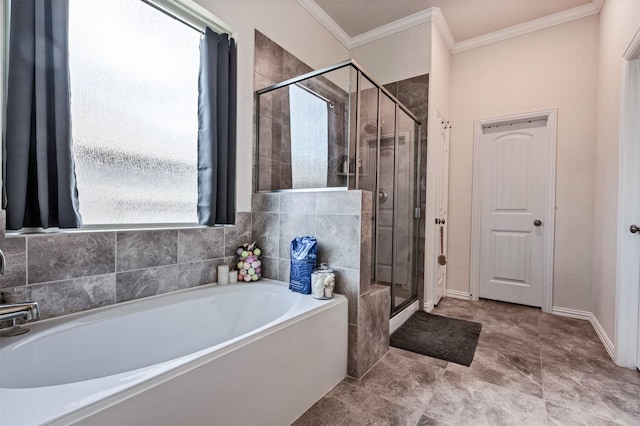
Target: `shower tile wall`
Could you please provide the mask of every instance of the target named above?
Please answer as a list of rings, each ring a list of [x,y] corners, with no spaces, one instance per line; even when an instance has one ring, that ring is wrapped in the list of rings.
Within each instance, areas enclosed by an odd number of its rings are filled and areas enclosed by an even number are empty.
[[[256,141],[254,141],[253,157],[258,159],[260,188],[256,188],[255,178],[252,189],[264,191],[292,188],[290,111],[288,91],[283,88],[261,96],[260,114],[262,119],[258,130],[260,141],[256,157]],[[348,121],[346,116],[349,98],[347,93],[324,77],[320,77],[300,83],[335,103],[333,108],[328,108],[329,160],[327,180],[329,187],[346,186],[346,177],[339,174],[346,152]],[[264,35],[256,30],[255,35],[254,66],[254,90],[258,90],[309,72],[313,69]],[[256,115],[254,106],[254,125],[257,125]],[[256,166],[255,161],[253,165],[254,176],[256,176]]]
[[[289,250],[291,240],[297,236],[312,235],[318,239],[318,263],[328,263],[336,272],[336,292],[345,295],[349,301],[349,342],[348,375],[360,378],[389,350],[389,316],[390,296],[389,287],[371,285],[371,212],[372,200],[370,191],[353,191],[262,193],[254,194],[252,200],[253,222],[253,237],[263,249],[265,277],[288,282],[290,261]]]
[[[0,288],[28,285],[32,291],[32,300],[38,302],[42,319],[95,308],[217,281],[217,265],[225,263],[232,264],[236,245],[251,240],[251,213],[236,213],[236,226],[194,229],[110,232],[92,232],[72,234],[52,234],[11,237],[5,238],[5,211],[0,210],[0,247],[7,257],[7,274],[0,277]]]

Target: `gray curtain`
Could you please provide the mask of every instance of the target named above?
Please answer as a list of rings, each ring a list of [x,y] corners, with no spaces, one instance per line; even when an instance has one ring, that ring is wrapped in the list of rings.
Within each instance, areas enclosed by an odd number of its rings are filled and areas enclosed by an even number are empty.
[[[11,12],[6,128],[4,152],[3,207],[7,212],[7,229],[16,230],[26,227],[49,227],[72,228],[80,227],[82,223],[78,208],[78,198],[72,148],[70,106],[68,52],[68,0],[13,0],[10,5]]]
[[[237,65],[235,41],[226,34],[217,34],[207,27],[200,43],[200,56],[198,118],[199,123],[198,136],[198,222],[203,225],[228,224],[234,223],[235,205],[236,147],[236,73]]]

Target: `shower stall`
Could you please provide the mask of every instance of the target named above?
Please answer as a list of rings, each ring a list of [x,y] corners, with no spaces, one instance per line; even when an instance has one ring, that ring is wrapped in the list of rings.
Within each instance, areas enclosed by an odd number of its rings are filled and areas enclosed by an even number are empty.
[[[257,107],[255,188],[256,192],[337,190],[356,189],[371,191],[373,196],[371,270],[372,282],[391,287],[391,317],[417,299],[417,287],[420,202],[419,180],[420,150],[420,121],[386,89],[378,83],[352,59],[271,86],[256,92]]]

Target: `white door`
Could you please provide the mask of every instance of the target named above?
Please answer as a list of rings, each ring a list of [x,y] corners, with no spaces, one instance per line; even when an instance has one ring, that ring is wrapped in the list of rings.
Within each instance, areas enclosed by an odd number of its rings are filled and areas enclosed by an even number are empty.
[[[445,256],[444,259],[447,259],[447,238],[448,216],[449,156],[449,140],[450,126],[448,121],[438,112],[436,112],[436,119],[440,124],[437,144],[437,153],[438,157],[437,164],[437,177],[438,181],[436,185],[436,217],[435,224],[436,228],[435,237],[435,251],[436,257],[434,260],[436,275],[436,284],[434,290],[434,305],[437,305],[446,292],[447,268],[446,263],[437,261],[439,256]]]
[[[628,203],[629,213],[625,222],[621,225],[628,230],[626,243],[621,251],[620,255],[624,261],[628,260],[629,275],[632,282],[635,282],[637,302],[637,335],[636,368],[640,369],[640,228],[640,180],[640,122],[636,119],[640,113],[640,59],[634,59],[630,64],[630,80],[634,81],[629,85],[629,89],[634,91],[633,104],[628,122],[633,127],[628,144],[623,153],[627,162],[624,166],[629,171],[623,176],[626,181],[622,184],[620,196],[625,198]],[[623,215],[628,214],[624,210]],[[629,258],[625,257],[628,252]]]
[[[626,133],[628,137],[627,143],[622,152],[626,162],[623,166],[624,172],[620,196],[624,198],[626,202],[622,207],[622,226],[628,229],[627,239],[622,241],[623,247],[619,254],[624,261],[628,261],[629,265],[624,266],[628,268],[630,280],[636,284],[637,326],[637,333],[636,368],[640,369],[640,231],[637,227],[640,227],[640,122],[636,119],[640,113],[640,47],[638,47],[634,58],[629,64],[628,90],[634,92],[627,94],[627,105],[626,112],[628,117],[627,122],[631,131]]]
[[[624,261],[629,261],[630,280],[636,284],[637,310],[637,335],[636,368],[640,369],[640,228],[640,181],[640,122],[636,119],[640,113],[640,59],[634,59],[630,64],[630,83],[628,89],[634,91],[634,95],[629,97],[633,104],[628,110],[630,116],[627,121],[633,128],[623,154],[626,158],[624,179],[627,180],[622,184],[620,196],[625,198],[628,204],[620,207],[624,209],[628,206],[629,211],[626,222],[623,218],[623,227],[628,229],[627,240],[620,255]],[[623,217],[627,215],[627,211],[622,211]],[[636,55],[640,56],[640,50]],[[626,253],[630,254],[628,259]]]
[[[639,28],[623,56],[625,60],[622,79],[622,92],[623,106],[621,110],[619,162],[620,166],[620,178],[618,192],[618,220],[616,282],[616,303],[615,344],[615,360],[617,364],[626,367],[640,367],[640,233],[636,229],[640,224],[640,122],[638,118],[640,114],[640,30]]]
[[[540,307],[542,303],[543,264],[544,258],[545,217],[547,198],[550,141],[546,118],[537,120],[487,126],[482,129],[482,151],[480,234],[480,268],[479,297]]]

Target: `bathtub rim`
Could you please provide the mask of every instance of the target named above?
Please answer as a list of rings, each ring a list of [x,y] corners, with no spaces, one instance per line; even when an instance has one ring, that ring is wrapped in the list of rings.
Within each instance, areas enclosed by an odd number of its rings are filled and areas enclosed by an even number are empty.
[[[279,331],[294,323],[300,322],[316,313],[327,310],[341,303],[347,303],[346,296],[336,295],[331,302],[302,313],[245,338],[234,342],[212,353],[203,354],[185,363],[144,381],[122,390],[93,403],[51,420],[45,424],[60,425],[81,421],[96,412],[113,406],[124,400],[142,393],[154,387],[169,381],[226,355],[239,348],[244,347],[259,339],[266,337]]]
[[[314,299],[309,295],[286,312],[283,316],[289,316],[292,310],[301,309],[300,304],[307,303],[304,310],[284,319],[280,317],[248,333],[230,340],[222,347],[213,346],[157,365],[177,363],[154,375],[133,383],[122,389],[117,390],[101,399],[92,401],[81,407],[43,420],[45,424],[57,424],[61,425],[80,421],[96,412],[112,407],[120,402],[137,395],[224,356],[236,350],[284,329],[292,324],[302,321],[318,313],[332,308],[340,304],[348,304],[346,296],[336,294],[332,300],[320,300]],[[235,286],[247,287],[257,284],[253,282],[222,285],[214,283],[143,298],[47,319],[33,323],[33,331],[46,332],[47,328],[55,327],[65,323],[73,321],[78,317],[86,316],[123,306],[159,298],[167,298],[173,295],[205,289],[211,289]],[[262,279],[258,284],[267,284],[288,289],[288,283],[269,279]],[[31,389],[39,388],[3,388],[2,391],[9,393],[18,389],[18,392],[27,392]],[[9,345],[4,343],[0,348]]]
[[[281,287],[288,286],[288,283],[276,280],[263,278],[256,282],[242,282],[223,284],[218,284],[217,282],[204,284],[192,287],[167,292],[120,302],[98,307],[28,322],[20,325],[24,328],[29,328],[31,332],[18,336],[26,340],[31,340],[32,333],[39,333],[44,329],[54,327],[60,324],[72,321],[77,317],[82,317],[102,313],[120,307],[125,307],[145,301],[150,301],[169,297],[173,295],[183,294],[200,290],[207,289],[224,288],[236,286],[248,287],[257,284],[269,284]],[[0,349],[13,344],[14,340],[10,337],[2,337],[0,340]],[[0,330],[5,330],[12,327],[5,327]]]

